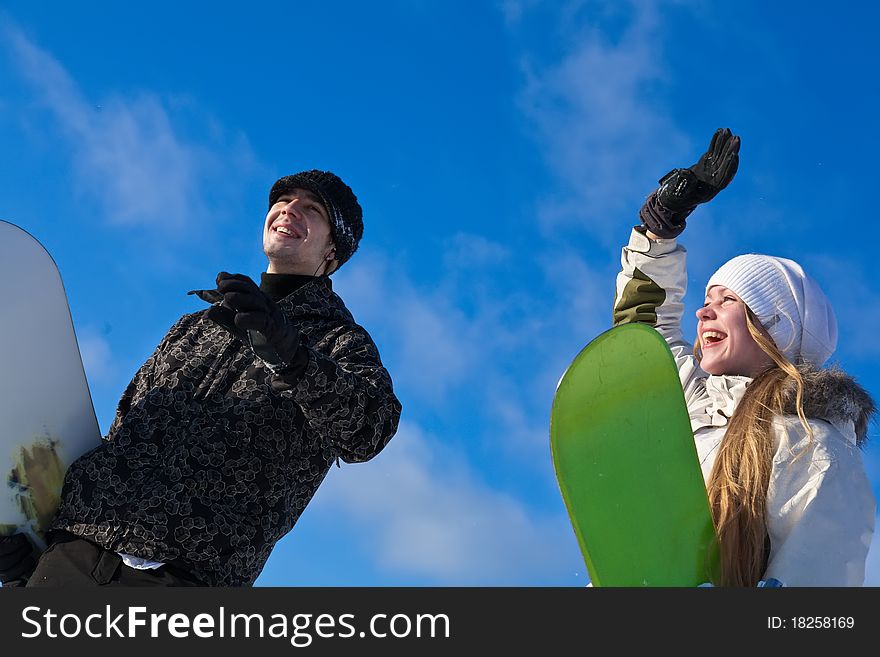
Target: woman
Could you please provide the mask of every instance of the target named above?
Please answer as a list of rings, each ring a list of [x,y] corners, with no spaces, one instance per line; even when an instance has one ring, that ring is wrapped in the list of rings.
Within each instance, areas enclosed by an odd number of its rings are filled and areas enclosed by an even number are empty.
[[[834,312],[818,285],[793,260],[753,254],[736,257],[722,266],[708,281],[704,306],[697,311],[697,344],[692,348],[684,339],[680,325],[686,286],[685,249],[675,241],[695,207],[710,200],[733,179],[738,165],[739,138],[726,129],[716,132],[707,152],[691,168],[672,170],[648,198],[640,213],[642,224],[633,230],[628,246],[623,249],[614,310],[614,323],[639,322],[653,324],[669,343],[678,366],[719,541],[721,565],[720,585],[862,586],[865,563],[873,532],[875,501],[859,454],[875,406],[867,393],[850,377],[838,369],[821,369],[836,348],[837,326]]]

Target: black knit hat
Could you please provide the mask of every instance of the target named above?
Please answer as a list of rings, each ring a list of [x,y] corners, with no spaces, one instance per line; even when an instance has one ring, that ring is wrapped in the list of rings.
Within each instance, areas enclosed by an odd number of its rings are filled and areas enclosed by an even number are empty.
[[[340,267],[350,258],[357,249],[363,233],[362,209],[350,187],[330,171],[310,170],[283,177],[275,182],[269,193],[269,208],[273,206],[279,197],[295,188],[305,189],[317,195],[322,202],[330,218],[331,236],[335,245],[335,255]]]

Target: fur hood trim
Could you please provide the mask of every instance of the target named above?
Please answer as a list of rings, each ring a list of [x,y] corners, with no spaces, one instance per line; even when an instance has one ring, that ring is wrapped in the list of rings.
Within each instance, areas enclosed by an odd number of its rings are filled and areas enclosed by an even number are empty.
[[[867,439],[868,424],[873,418],[876,408],[875,403],[867,391],[856,382],[854,378],[838,368],[817,369],[808,365],[799,365],[798,369],[803,378],[805,386],[803,401],[803,409],[807,418],[816,418],[831,421],[853,421],[858,445],[863,446]],[[796,395],[797,387],[793,379],[789,378],[784,391],[785,412],[796,415]]]

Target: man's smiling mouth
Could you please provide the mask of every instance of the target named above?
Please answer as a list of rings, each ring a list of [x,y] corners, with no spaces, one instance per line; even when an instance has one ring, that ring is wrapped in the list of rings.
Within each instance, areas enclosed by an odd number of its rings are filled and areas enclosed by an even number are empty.
[[[297,229],[290,225],[275,225],[272,230],[277,233],[286,237],[287,238],[301,238],[303,237]]]

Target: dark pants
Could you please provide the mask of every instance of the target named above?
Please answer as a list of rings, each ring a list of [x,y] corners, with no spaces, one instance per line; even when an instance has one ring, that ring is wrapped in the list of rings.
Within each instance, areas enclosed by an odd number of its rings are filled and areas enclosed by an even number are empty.
[[[48,548],[41,556],[33,573],[27,583],[27,587],[50,587],[77,586],[81,587],[110,586],[138,587],[147,586],[202,586],[194,577],[175,564],[166,564],[157,569],[143,570],[132,568],[124,564],[120,556],[93,543],[66,532],[60,532],[54,536]]]

